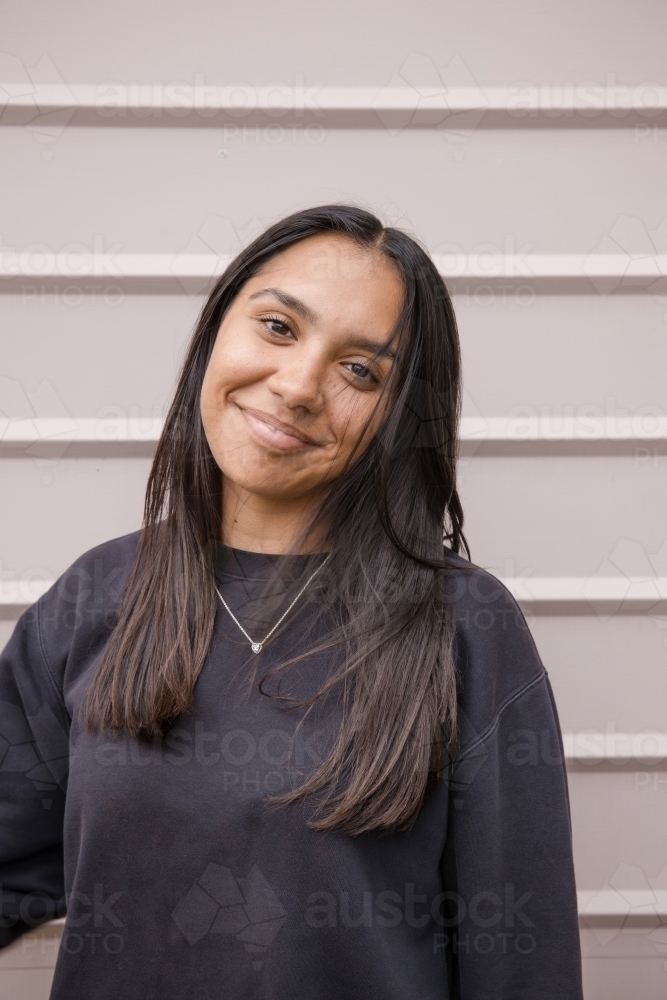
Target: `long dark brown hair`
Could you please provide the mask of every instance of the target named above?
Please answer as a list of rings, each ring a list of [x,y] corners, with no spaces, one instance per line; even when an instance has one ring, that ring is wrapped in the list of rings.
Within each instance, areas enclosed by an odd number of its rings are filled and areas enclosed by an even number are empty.
[[[297,703],[266,690],[269,677],[308,656],[313,650],[287,661],[261,679],[261,693],[280,698],[287,708],[307,710],[333,690],[341,696],[342,720],[335,744],[323,762],[297,788],[273,799],[280,805],[306,798],[318,804],[312,828],[341,830],[349,834],[409,829],[455,748],[457,696],[452,621],[445,583],[453,564],[447,553],[469,551],[462,529],[463,514],[456,486],[457,435],[460,410],[460,351],[456,321],[446,286],[425,250],[413,238],[394,228],[385,228],[374,215],[358,207],[330,205],[299,211],[270,227],[235,258],[217,282],[201,312],[155,455],[147,487],[143,528],[112,631],[82,705],[86,727],[92,731],[150,738],[166,733],[177,716],[192,709],[194,686],[211,644],[218,598],[214,590],[216,546],[221,537],[222,476],[207,443],[200,414],[200,391],[221,320],[244,284],[277,254],[304,239],[321,234],[337,234],[389,261],[403,280],[404,298],[397,326],[398,350],[391,376],[391,396],[379,428],[371,442],[332,483],[313,520],[320,526],[321,549],[332,553],[317,581],[317,593],[338,611],[336,626],[318,650],[339,646],[345,651],[340,666],[314,698]]]

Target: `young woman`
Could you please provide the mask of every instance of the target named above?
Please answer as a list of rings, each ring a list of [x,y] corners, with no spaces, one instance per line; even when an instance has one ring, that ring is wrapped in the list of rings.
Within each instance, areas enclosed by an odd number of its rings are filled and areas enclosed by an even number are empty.
[[[567,789],[557,717],[547,677],[518,605],[498,581],[468,561],[455,478],[461,363],[455,319],[444,283],[417,242],[356,207],[326,206],[298,213],[272,226],[230,264],[203,308],[153,462],[142,531],[104,544],[83,555],[20,620],[2,658],[0,730],[9,746],[2,767],[3,941],[67,911],[52,1000],[307,998],[311,1000],[579,999],[582,991]]]

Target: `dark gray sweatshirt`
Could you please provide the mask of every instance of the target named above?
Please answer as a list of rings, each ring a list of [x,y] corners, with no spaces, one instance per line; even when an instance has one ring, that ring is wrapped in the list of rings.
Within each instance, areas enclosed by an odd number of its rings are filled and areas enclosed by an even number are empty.
[[[398,1000],[581,1000],[580,956],[567,789],[558,722],[550,685],[522,613],[505,587],[484,570],[452,574],[461,724],[461,753],[407,834],[350,836],[309,830],[310,809],[301,804],[269,809],[266,796],[292,786],[324,757],[333,730],[324,708],[308,717],[288,752],[299,718],[247,683],[254,656],[236,624],[220,604],[210,653],[195,687],[194,710],[178,719],[169,735],[148,745],[127,737],[116,740],[81,731],[73,717],[108,632],[136,545],[135,534],[105,543],[82,556],[20,620],[0,660],[0,880],[2,884],[1,943],[68,911],[51,1000]],[[220,547],[219,589],[252,638],[266,634],[257,599],[274,557]],[[264,668],[313,641],[313,604],[304,599],[262,653]],[[323,655],[312,657],[289,675],[292,695],[314,693],[330,667]]]

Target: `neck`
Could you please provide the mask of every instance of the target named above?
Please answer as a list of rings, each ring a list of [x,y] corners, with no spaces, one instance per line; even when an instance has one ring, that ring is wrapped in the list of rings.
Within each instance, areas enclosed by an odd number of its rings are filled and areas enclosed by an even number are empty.
[[[250,492],[223,477],[222,542],[232,548],[269,554],[283,554],[291,550],[296,540],[303,531],[313,513],[319,498],[311,496],[288,499],[276,499]],[[303,554],[321,551],[317,537],[310,537],[296,550]]]

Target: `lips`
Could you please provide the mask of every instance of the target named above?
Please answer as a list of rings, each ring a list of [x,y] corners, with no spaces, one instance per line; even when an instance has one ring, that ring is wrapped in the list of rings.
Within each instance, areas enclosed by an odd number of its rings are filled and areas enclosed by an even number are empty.
[[[316,445],[316,441],[270,414],[247,407],[239,407],[242,414],[253,435],[258,439],[260,443],[274,450],[284,452],[296,450],[306,447]]]

